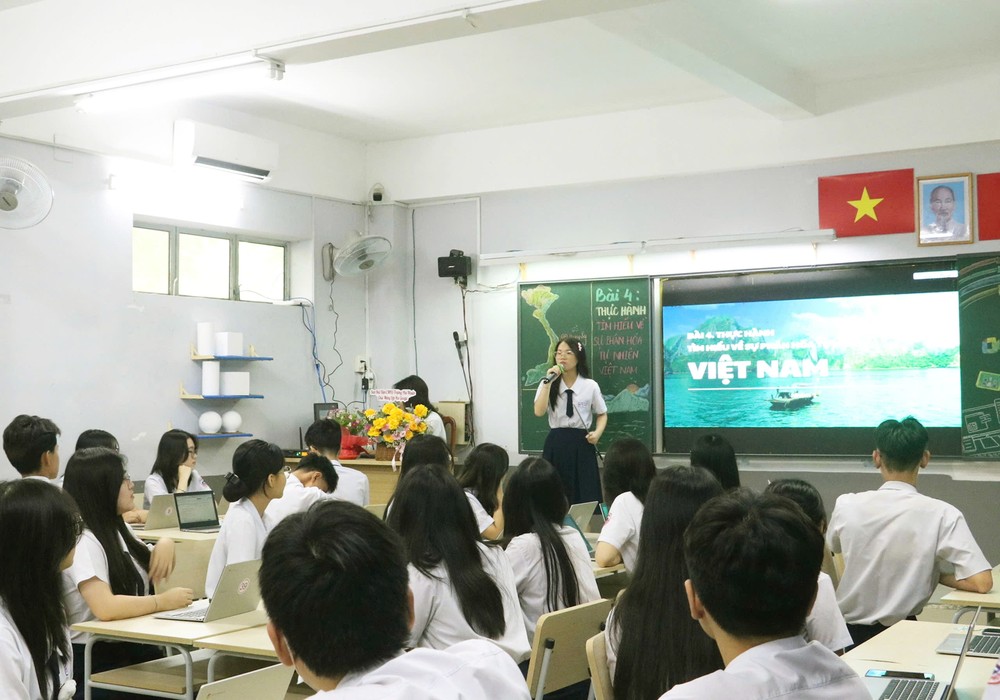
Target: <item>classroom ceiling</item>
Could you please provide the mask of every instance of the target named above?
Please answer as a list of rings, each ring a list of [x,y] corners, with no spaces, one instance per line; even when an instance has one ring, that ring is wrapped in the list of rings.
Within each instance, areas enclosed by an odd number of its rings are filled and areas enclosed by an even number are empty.
[[[88,129],[114,128],[127,143],[122,117],[168,107],[179,114],[196,105],[241,112],[359,141],[377,142],[736,97],[776,120],[806,118],[875,98],[870,89],[853,92],[851,83],[877,81],[886,91],[905,90],[905,85],[958,79],[964,71],[980,72],[1000,68],[1000,3],[995,0],[579,0],[366,0],[287,0],[283,3],[243,0],[152,2],[148,0],[0,0],[0,124],[5,127],[43,118],[54,132],[73,132],[74,121],[87,120]],[[283,80],[272,80],[267,59],[284,62]],[[94,94],[94,109],[81,115],[74,100]],[[953,109],[959,121],[963,105],[927,105],[928,109]]]

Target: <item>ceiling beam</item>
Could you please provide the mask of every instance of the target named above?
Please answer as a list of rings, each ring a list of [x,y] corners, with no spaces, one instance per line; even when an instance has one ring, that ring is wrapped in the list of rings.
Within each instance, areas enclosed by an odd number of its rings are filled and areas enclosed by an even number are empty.
[[[816,116],[815,90],[802,75],[736,37],[723,31],[692,2],[676,0],[669,3],[660,3],[656,7],[607,13],[588,18],[595,26],[614,34],[742,100],[779,120]]]

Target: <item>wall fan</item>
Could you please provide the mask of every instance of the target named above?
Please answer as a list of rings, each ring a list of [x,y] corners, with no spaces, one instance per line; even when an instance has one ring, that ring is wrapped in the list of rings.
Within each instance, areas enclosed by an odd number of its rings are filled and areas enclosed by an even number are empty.
[[[42,171],[27,160],[11,156],[0,156],[0,228],[11,229],[22,229],[36,225],[46,218],[51,210],[53,202],[53,191]]]
[[[329,280],[333,279],[333,270],[338,274],[347,276],[356,275],[369,271],[380,265],[392,251],[392,243],[386,238],[378,236],[365,236],[342,248],[338,249],[331,244],[325,244],[324,249],[324,277]]]

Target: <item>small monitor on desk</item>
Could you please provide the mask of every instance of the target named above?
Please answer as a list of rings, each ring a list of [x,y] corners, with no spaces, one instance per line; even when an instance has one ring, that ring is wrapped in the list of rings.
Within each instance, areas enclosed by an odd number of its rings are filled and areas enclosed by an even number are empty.
[[[331,402],[329,403],[314,403],[314,420],[318,420],[329,417],[332,411],[342,406],[342,404],[338,402]]]

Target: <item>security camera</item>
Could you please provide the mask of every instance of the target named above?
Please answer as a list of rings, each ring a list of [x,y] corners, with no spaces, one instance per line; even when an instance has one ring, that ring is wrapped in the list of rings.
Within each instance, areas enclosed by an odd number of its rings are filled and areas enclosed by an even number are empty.
[[[377,183],[372,186],[370,193],[370,200],[375,203],[380,203],[384,200],[385,196],[385,189],[382,184]]]

